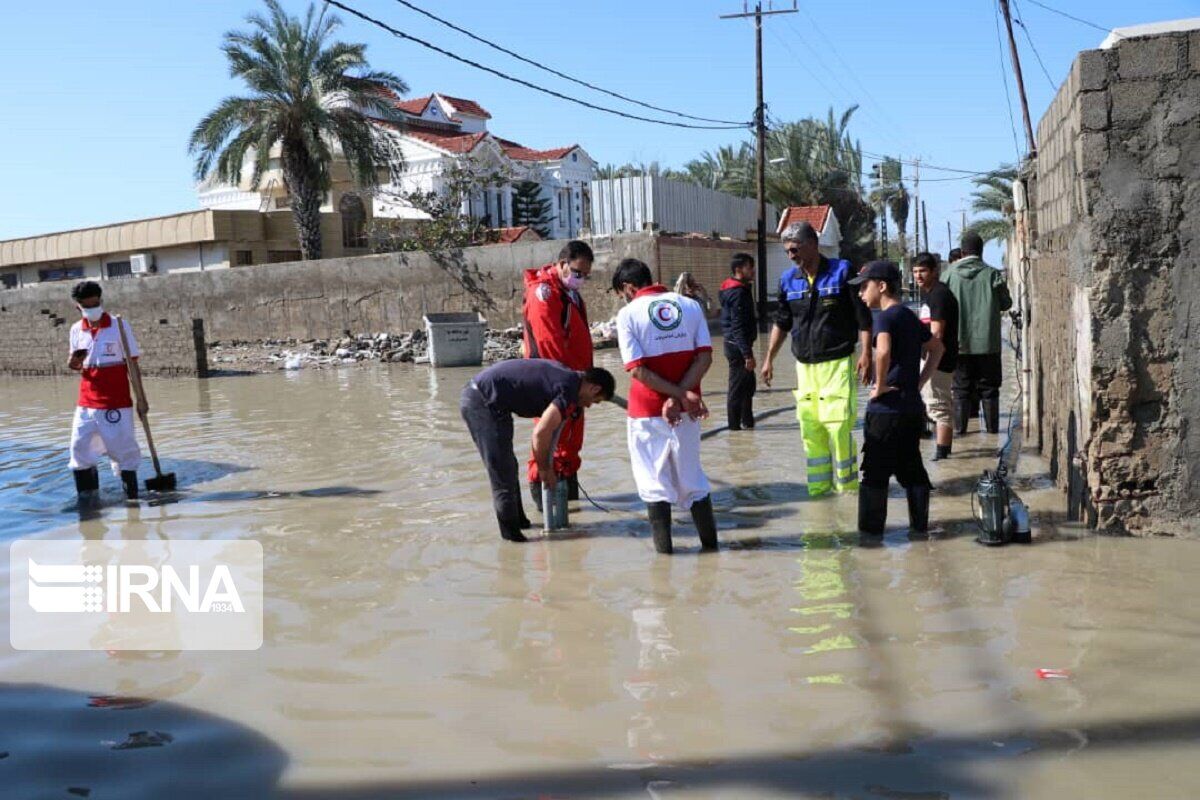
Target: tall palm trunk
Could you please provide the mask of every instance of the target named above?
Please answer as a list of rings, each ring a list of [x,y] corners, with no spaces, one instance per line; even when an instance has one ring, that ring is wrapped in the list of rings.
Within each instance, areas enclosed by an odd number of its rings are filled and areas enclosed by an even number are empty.
[[[320,208],[322,197],[308,161],[304,156],[302,146],[291,146],[285,139],[282,155],[284,176],[291,198],[290,204],[296,229],[302,260],[316,260],[322,258],[322,240]]]

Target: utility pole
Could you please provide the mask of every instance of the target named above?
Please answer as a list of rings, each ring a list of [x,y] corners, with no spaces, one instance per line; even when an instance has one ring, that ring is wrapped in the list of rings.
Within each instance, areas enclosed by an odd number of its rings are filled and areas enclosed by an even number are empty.
[[[931,247],[928,230],[928,225],[927,212],[924,201],[922,201],[920,207],[922,222],[923,238],[925,242],[926,249],[930,249]]]
[[[952,234],[951,229],[951,223],[948,219],[946,222],[947,228],[947,236],[948,248],[947,253],[954,249]]]
[[[772,0],[768,0],[768,9],[764,12],[762,1],[757,0],[753,11],[749,10],[747,3],[743,3],[743,13],[722,15],[720,19],[740,19],[753,17],[755,21],[756,77],[756,102],[754,123],[756,131],[756,161],[758,217],[757,222],[757,272],[758,318],[761,330],[767,331],[768,279],[767,265],[765,176],[766,168],[766,132],[763,72],[762,26],[764,16],[780,14],[799,13],[795,0],[792,9],[774,10],[771,6]]]
[[[1025,129],[1029,154],[1031,157],[1036,155],[1037,147],[1032,126],[1017,46],[1014,35],[1009,4],[1009,0],[998,0],[1005,22],[1010,48],[1012,62],[1022,108]]]
[[[920,243],[921,243],[920,216],[921,211],[919,187],[920,173],[920,157],[914,158],[914,200],[913,205],[915,209],[916,217],[914,224],[914,243],[913,256],[921,252]]]

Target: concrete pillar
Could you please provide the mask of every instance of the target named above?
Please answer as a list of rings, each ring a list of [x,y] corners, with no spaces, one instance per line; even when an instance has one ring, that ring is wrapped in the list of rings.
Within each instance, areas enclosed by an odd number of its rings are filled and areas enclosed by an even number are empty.
[[[503,197],[503,227],[512,227],[514,219],[513,208],[513,190],[511,185],[507,184],[502,187]]]

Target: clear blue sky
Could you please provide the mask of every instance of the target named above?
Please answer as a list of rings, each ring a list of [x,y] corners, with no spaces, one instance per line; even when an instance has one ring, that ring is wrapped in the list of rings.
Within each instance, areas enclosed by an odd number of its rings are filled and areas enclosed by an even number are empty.
[[[185,142],[195,122],[224,96],[242,91],[229,76],[219,47],[223,31],[239,27],[256,0],[204,0],[196,2],[57,0],[11,4],[5,8],[5,46],[0,49],[0,96],[4,191],[0,193],[0,239],[177,212],[197,206]],[[851,128],[867,149],[954,167],[986,169],[1016,156],[1001,74],[993,0],[929,0],[912,4],[879,0],[800,0],[805,13],[770,18],[765,38],[766,90],[771,116],[785,121],[861,104]],[[753,30],[749,22],[718,20],[718,14],[741,11],[742,0],[414,0],[435,12],[543,62],[630,96],[704,116],[749,119],[753,106]],[[627,121],[563,103],[456,63],[346,16],[342,39],[368,42],[372,64],[401,74],[417,96],[434,90],[477,100],[492,113],[493,132],[538,148],[580,142],[599,162],[656,161],[670,167],[739,137],[738,131],[686,131]],[[389,0],[350,0],[350,4],[403,30],[513,73],[605,104],[610,101],[489,51]],[[1016,0],[1051,78],[1061,82],[1078,50],[1095,47],[1105,34]],[[1048,4],[1107,27],[1200,15],[1200,0],[1046,0]],[[967,207],[970,183],[921,181],[935,247],[945,251],[946,222]],[[1017,30],[1035,126],[1054,93],[1020,30]],[[1024,142],[1015,94],[1013,109],[1018,141]],[[922,178],[945,178],[951,175],[923,169]],[[305,2],[284,0],[297,12]]]

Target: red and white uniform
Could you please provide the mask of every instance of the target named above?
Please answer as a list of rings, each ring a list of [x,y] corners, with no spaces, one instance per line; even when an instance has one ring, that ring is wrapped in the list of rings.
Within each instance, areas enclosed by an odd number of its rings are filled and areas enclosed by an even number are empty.
[[[560,280],[556,263],[525,271],[524,326],[523,356],[527,358],[541,358],[554,360],[572,369],[581,371],[593,367],[593,347],[585,303],[578,292],[568,290]],[[558,435],[553,461],[556,473],[567,478],[576,475],[581,465],[581,452],[584,436],[584,414],[581,408],[577,416],[566,418]],[[526,474],[531,482],[539,481],[537,464],[531,453]]]
[[[661,417],[663,405],[668,398],[635,379],[630,390],[627,425],[628,444],[633,472],[640,498],[647,503],[665,501],[686,509],[710,493],[710,485],[700,463],[700,422],[685,415],[675,427]],[[657,285],[644,288],[618,313],[617,330],[621,356],[627,371],[643,366],[670,382],[679,383],[699,353],[713,349],[703,308],[695,301]],[[687,388],[699,391],[699,384]]]
[[[141,459],[141,453],[136,438],[128,370],[125,364],[121,338],[114,319],[106,312],[95,325],[82,318],[70,330],[70,353],[86,349],[87,354],[83,362],[79,392],[72,430],[70,468],[76,470],[93,468],[106,453],[112,461],[115,471],[137,469]],[[131,358],[140,357],[140,351],[131,329],[126,322],[125,333],[129,343]]]

